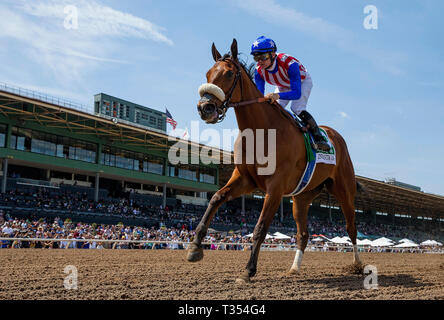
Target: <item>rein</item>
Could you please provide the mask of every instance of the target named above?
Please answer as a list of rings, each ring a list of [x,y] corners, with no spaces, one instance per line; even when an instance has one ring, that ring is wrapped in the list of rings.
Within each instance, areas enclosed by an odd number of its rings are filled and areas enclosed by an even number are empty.
[[[254,99],[245,101],[234,103],[232,103],[228,104],[228,108],[232,107],[234,108],[238,107],[255,103],[262,103],[267,101],[268,100],[262,97],[261,97]]]

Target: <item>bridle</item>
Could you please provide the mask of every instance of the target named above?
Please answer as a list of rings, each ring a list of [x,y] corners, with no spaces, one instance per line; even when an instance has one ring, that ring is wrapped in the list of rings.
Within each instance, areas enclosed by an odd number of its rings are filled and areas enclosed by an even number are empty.
[[[234,91],[238,83],[240,84],[241,97],[242,99],[243,92],[242,81],[238,81],[241,79],[241,67],[238,61],[226,57],[224,58],[220,58],[216,61],[225,61],[229,60],[236,66],[237,70],[233,83],[230,89],[226,95],[225,100],[220,104],[215,102],[221,101],[209,93],[205,93],[200,100],[209,101],[215,101],[214,105],[218,114],[218,119],[215,123],[223,121],[229,108],[235,108],[246,105],[259,102],[259,103],[267,101],[262,97],[251,100],[232,103],[230,102]],[[202,111],[198,110],[199,114]]]

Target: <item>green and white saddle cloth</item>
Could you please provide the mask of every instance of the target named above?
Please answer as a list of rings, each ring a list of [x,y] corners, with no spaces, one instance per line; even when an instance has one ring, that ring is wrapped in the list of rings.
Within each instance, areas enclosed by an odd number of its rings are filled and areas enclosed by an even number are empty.
[[[312,147],[315,143],[312,135],[307,133],[304,134],[304,139],[306,143],[308,161],[315,159],[316,163],[336,164],[336,153],[335,149],[328,136],[325,130],[319,127],[321,133],[324,137],[331,149],[327,152],[320,150],[316,150]],[[309,145],[307,145],[308,141]]]
[[[314,149],[311,145],[315,144],[312,135],[308,133],[304,133],[304,140],[306,149],[307,157],[307,164],[303,175],[297,186],[294,191],[286,196],[294,196],[304,191],[306,187],[310,182],[315,171],[317,163],[323,163],[327,164],[336,165],[336,151],[327,134],[324,129],[320,128],[320,132],[326,139],[331,149],[327,152],[319,150]]]

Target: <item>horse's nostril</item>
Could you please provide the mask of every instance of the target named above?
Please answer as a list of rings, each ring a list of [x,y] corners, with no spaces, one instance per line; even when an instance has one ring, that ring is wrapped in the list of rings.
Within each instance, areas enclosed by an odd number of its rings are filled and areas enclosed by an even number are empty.
[[[216,106],[212,104],[208,104],[203,107],[203,113],[208,114],[212,114],[215,110]]]

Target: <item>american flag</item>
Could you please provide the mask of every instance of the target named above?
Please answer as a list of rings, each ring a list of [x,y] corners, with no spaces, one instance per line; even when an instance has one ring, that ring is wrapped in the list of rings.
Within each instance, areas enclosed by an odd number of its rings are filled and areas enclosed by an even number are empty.
[[[172,116],[168,110],[166,108],[166,118],[167,116],[166,120],[168,124],[169,122],[172,126],[173,128],[174,131],[177,125],[177,123],[172,117]]]

